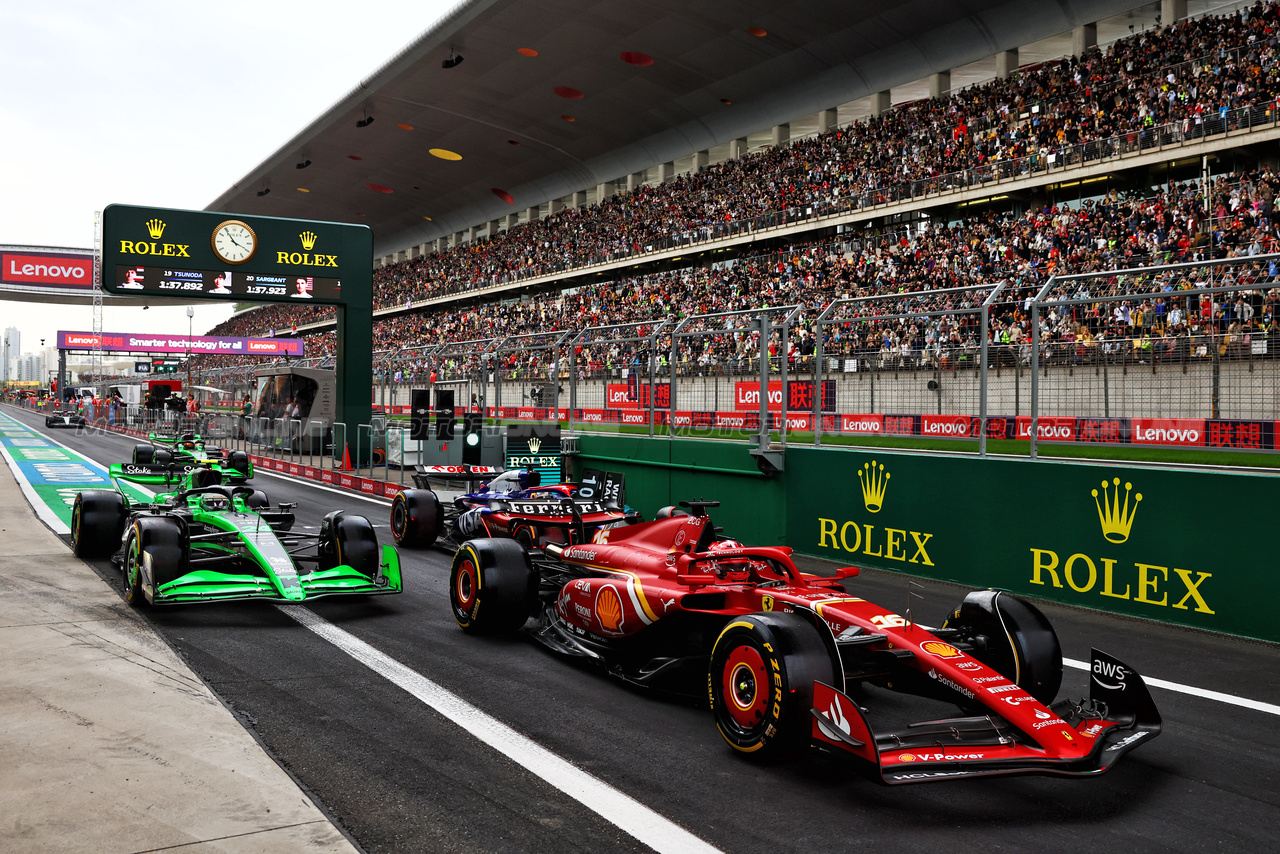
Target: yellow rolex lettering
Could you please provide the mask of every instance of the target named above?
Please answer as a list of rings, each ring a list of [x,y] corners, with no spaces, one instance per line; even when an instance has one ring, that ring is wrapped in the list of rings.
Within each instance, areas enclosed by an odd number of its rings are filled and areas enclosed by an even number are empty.
[[[878,551],[871,551],[870,546],[872,539],[873,526],[868,524],[864,525],[866,532],[866,539],[864,553],[870,556],[882,556],[882,552]]]
[[[1113,585],[1113,572],[1116,560],[1108,558],[1102,558],[1103,568],[1104,585],[1100,595],[1124,599],[1130,599],[1130,585],[1126,584],[1126,588],[1123,594],[1114,592]]]
[[[1213,614],[1216,612],[1210,609],[1198,589],[1201,583],[1206,579],[1211,577],[1211,573],[1197,572],[1197,579],[1193,582],[1189,571],[1182,569],[1174,568],[1174,572],[1181,578],[1188,591],[1186,595],[1172,607],[1186,609],[1186,600],[1193,597],[1196,603],[1195,611]]]
[[[134,253],[134,242],[130,240],[121,240],[120,253]]]
[[[1041,579],[1042,570],[1049,573],[1053,586],[1061,589],[1062,585],[1055,570],[1059,562],[1058,557],[1054,551],[1031,548],[1033,559],[1033,575],[1029,583],[1044,585]],[[1046,563],[1043,559],[1047,555],[1050,560]]]
[[[1084,554],[1076,553],[1068,558],[1063,569],[1063,574],[1069,586],[1077,592],[1082,593],[1089,592],[1096,582],[1097,576],[1096,567],[1092,560]],[[1082,586],[1076,583],[1073,577],[1073,566],[1078,562],[1083,562],[1088,568],[1088,583]]]
[[[861,545],[861,529],[857,523],[853,522],[846,522],[841,528],[840,535],[841,546],[847,551],[853,553],[857,552]],[[852,526],[855,533],[855,539],[853,547],[849,545],[847,539],[847,530]]]
[[[1167,605],[1167,593],[1158,600],[1147,598],[1148,587],[1153,595],[1158,591],[1159,579],[1148,574],[1148,570],[1156,570],[1160,572],[1166,582],[1168,577],[1168,567],[1135,563],[1138,573],[1138,580],[1139,592],[1133,600],[1163,606]]]
[[[320,257],[327,259],[326,263],[321,266],[325,266],[338,267],[337,256],[333,255],[325,255]]]
[[[819,548],[825,547],[827,538],[830,535],[832,548],[839,548],[836,536],[837,524],[835,520],[822,518],[818,519],[820,525]]]
[[[190,256],[188,252],[188,245],[178,245],[174,248],[178,249],[177,253],[179,257],[185,257],[189,258]]]
[[[288,263],[289,253],[284,251],[277,251],[277,264],[284,264]]]
[[[906,536],[907,531],[899,529],[886,528],[886,544],[885,557],[891,559],[903,561],[907,558],[904,552],[895,552],[902,543]]]
[[[933,534],[922,534],[911,530],[910,534],[915,543],[916,551],[914,555],[908,562],[912,563],[922,562],[926,566],[934,566],[925,548],[925,544],[932,538]],[[923,557],[921,562],[916,559]]]
[[[164,244],[162,254],[165,256],[170,256],[176,254],[173,250],[176,248],[174,245],[168,244]]]

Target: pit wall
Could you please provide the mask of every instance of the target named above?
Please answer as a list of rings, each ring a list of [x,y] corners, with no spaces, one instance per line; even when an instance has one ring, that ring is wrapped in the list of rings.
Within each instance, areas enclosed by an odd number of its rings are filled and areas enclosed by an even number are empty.
[[[658,507],[688,498],[719,499],[722,506],[710,512],[726,534],[754,545],[789,545],[799,553],[854,565],[894,570],[980,587],[996,587],[1058,602],[1280,643],[1274,603],[1280,600],[1280,557],[1270,542],[1280,504],[1280,476],[1083,463],[787,446],[784,472],[767,479],[759,474],[745,444],[579,434],[577,465],[626,473],[627,502],[650,518]]]

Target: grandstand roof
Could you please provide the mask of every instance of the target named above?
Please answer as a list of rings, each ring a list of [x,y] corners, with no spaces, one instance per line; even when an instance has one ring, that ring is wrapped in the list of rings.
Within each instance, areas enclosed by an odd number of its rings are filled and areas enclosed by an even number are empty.
[[[463,2],[208,206],[210,210],[363,223],[374,228],[376,255],[388,254],[704,149],[1143,5],[1131,0],[737,0],[473,0]],[[461,160],[440,159],[431,149],[455,152]],[[454,68],[441,67],[452,54],[464,57]]]

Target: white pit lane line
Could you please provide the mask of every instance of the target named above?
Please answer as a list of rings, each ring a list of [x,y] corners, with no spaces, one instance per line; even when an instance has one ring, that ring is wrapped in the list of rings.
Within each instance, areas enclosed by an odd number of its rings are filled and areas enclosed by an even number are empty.
[[[300,605],[276,605],[284,613],[488,745],[584,805],[660,854],[720,854],[719,850],[630,797],[558,756],[445,689]]]
[[[1198,688],[1142,675],[1143,682],[1150,687],[1154,687],[1212,700],[1274,715],[1280,716],[1280,706],[1205,689]],[[1064,658],[1063,665],[1088,672],[1091,668],[1088,662]]]

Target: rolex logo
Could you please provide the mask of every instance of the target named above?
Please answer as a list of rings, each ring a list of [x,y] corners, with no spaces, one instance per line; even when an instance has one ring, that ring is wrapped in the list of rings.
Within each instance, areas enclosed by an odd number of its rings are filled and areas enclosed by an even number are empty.
[[[1092,492],[1098,512],[1103,535],[1110,543],[1125,543],[1129,537],[1137,508],[1143,497],[1141,493],[1136,493],[1131,508],[1129,498],[1133,484],[1126,482],[1124,499],[1122,503],[1119,486],[1120,480],[1117,476],[1111,483],[1115,490],[1114,495],[1109,495],[1109,486],[1106,480],[1101,481],[1102,498],[1099,502],[1099,492],[1096,488]]]
[[[162,236],[166,227],[166,223],[157,218],[146,222],[146,226],[151,239],[155,240],[159,240]]]
[[[872,462],[863,466],[863,470],[858,472],[865,506],[870,513],[878,513],[882,506],[890,474],[885,472],[883,464],[878,465],[874,459]]]
[[[299,236],[304,250],[309,251],[313,249],[318,238],[317,235],[309,231],[300,234]]]
[[[528,444],[530,454],[536,454],[539,452],[541,445],[541,439],[535,436],[530,438]]]

